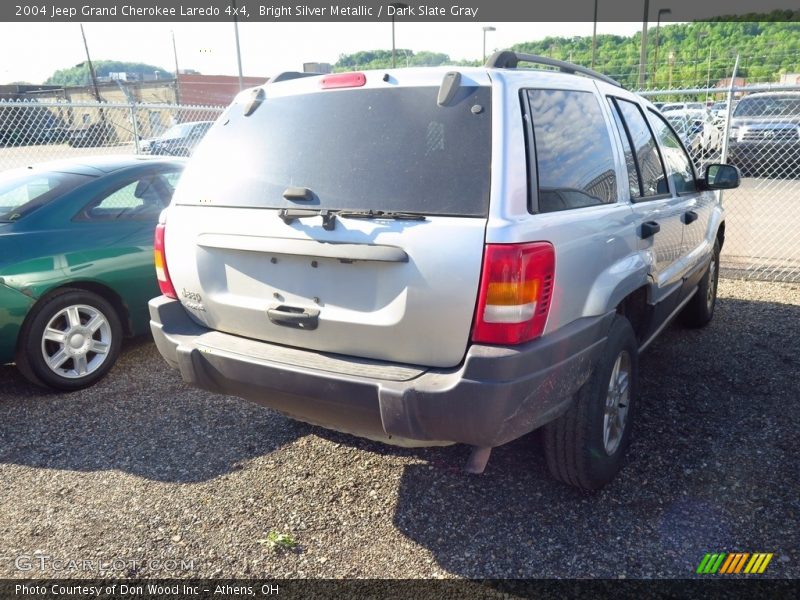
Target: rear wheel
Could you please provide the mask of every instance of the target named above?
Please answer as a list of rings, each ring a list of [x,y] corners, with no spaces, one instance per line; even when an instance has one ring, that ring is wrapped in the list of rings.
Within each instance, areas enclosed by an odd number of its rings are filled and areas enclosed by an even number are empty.
[[[33,383],[67,391],[82,389],[95,383],[107,374],[118,357],[121,345],[122,329],[118,315],[112,305],[99,295],[81,290],[66,289],[37,304],[32,310],[21,331],[16,361],[19,369]]]
[[[681,319],[686,326],[698,328],[702,327],[709,323],[713,317],[716,301],[719,272],[719,258],[720,250],[718,240],[714,245],[711,261],[705,274],[698,285],[697,291],[682,312]]]
[[[544,426],[543,433],[545,455],[549,469],[556,479],[586,490],[596,490],[610,482],[620,469],[629,444],[638,386],[638,349],[634,332],[628,320],[618,315],[613,321],[602,355],[591,376],[577,393],[569,410],[558,419]]]

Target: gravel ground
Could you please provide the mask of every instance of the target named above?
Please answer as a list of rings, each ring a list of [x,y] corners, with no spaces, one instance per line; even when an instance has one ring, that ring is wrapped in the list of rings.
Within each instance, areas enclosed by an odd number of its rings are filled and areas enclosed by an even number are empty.
[[[631,456],[622,474],[603,491],[592,494],[579,492],[550,479],[535,434],[494,451],[484,476],[468,476],[460,471],[469,451],[465,446],[416,450],[397,449],[297,423],[252,404],[187,388],[147,341],[129,343],[112,375],[92,389],[72,395],[47,393],[28,385],[12,367],[0,367],[0,577],[98,576],[96,567],[56,563],[69,560],[111,563],[113,576],[328,577],[687,577],[707,551],[775,552],[768,573],[774,577],[800,577],[799,483],[798,479],[800,419],[797,378],[800,364],[800,284],[721,281],[717,316],[707,329],[693,332],[674,325],[651,347],[642,361],[642,398]],[[19,556],[45,556],[46,569],[19,570]],[[275,550],[267,540],[270,533],[288,535],[297,547]]]

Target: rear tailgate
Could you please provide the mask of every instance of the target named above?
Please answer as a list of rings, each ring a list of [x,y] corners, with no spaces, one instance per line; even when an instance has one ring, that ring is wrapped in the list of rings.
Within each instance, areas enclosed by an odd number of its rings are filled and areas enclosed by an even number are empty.
[[[443,367],[459,364],[467,347],[478,289],[489,200],[491,127],[489,83],[463,79],[458,95],[445,107],[435,102],[444,72],[435,77],[409,74],[408,86],[382,80],[381,74],[367,73],[367,85],[358,89],[320,89],[319,79],[265,85],[266,99],[245,117],[246,102],[233,105],[203,140],[181,180],[167,219],[166,255],[175,288],[186,309],[200,323],[217,330],[264,341],[379,360]],[[421,216],[425,219],[355,218],[338,215],[326,229],[321,216],[282,220],[278,211],[302,209],[397,211]],[[307,200],[284,198],[289,187],[309,190]]]

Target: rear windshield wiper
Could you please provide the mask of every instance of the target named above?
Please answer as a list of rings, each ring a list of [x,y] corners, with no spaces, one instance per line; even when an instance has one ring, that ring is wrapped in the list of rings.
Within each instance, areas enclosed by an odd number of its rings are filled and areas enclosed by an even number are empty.
[[[341,217],[370,219],[371,218],[380,218],[400,220],[414,220],[421,221],[426,220],[426,216],[421,214],[395,211],[368,210],[364,211],[350,211],[342,210],[340,211],[336,211],[336,214]]]
[[[412,220],[421,221],[426,220],[426,216],[421,214],[400,212],[375,210],[357,211],[346,210],[314,209],[302,209],[284,208],[279,211],[279,216],[287,225],[298,219],[317,216],[321,216],[323,220],[323,228],[328,231],[335,229],[335,220],[336,216],[350,218],[375,219],[380,218],[400,220]]]

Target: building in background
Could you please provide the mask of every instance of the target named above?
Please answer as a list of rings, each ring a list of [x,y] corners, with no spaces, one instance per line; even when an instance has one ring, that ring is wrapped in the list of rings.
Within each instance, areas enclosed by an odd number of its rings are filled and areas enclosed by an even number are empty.
[[[57,130],[64,132],[57,137],[66,138],[77,130],[89,130],[101,123],[104,133],[102,138],[110,140],[131,140],[137,133],[139,138],[152,138],[162,134],[173,125],[190,121],[214,120],[219,112],[194,109],[178,110],[154,106],[148,111],[146,105],[159,105],[228,106],[239,92],[239,80],[238,76],[208,75],[181,72],[176,79],[144,76],[136,73],[114,73],[109,77],[98,79],[96,93],[93,86],[15,85],[0,85],[0,100],[31,102],[58,102],[64,106],[1,108],[0,113],[0,144],[38,143],[42,137],[38,132]],[[138,111],[135,125],[128,111],[121,109],[111,110],[96,106],[98,94],[103,103],[144,105]],[[269,79],[265,77],[244,77],[241,85],[246,88],[264,84]]]
[[[189,74],[179,73],[178,78],[178,99],[181,104],[225,106],[231,103],[239,91],[239,80],[238,76]],[[247,88],[262,85],[267,82],[268,77],[244,77],[242,82],[243,88]]]

